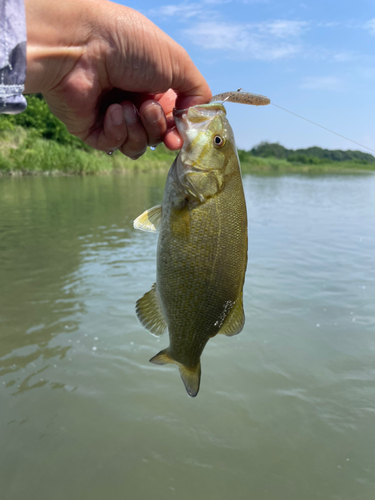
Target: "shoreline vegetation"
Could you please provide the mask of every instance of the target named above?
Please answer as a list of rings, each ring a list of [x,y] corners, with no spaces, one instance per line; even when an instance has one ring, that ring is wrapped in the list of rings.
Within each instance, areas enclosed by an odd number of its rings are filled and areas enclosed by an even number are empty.
[[[28,108],[24,113],[17,115],[0,115],[0,175],[75,175],[104,174],[135,171],[168,171],[177,153],[166,149],[162,144],[154,151],[148,150],[142,157],[135,161],[129,159],[118,152],[110,156],[104,153],[91,149],[78,139],[70,135],[63,124],[51,114],[46,103],[40,95],[27,96]],[[278,144],[263,142],[249,151],[238,149],[242,172],[262,175],[297,173],[305,174],[368,173],[375,172],[375,159],[372,155],[358,151],[325,150],[318,147],[296,150],[289,150]]]

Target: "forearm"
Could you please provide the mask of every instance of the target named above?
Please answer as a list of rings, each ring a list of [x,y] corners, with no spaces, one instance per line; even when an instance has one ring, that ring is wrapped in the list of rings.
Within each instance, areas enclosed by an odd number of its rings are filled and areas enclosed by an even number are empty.
[[[144,152],[148,144],[156,144],[162,140],[173,150],[179,147],[181,139],[172,129],[173,123],[169,118],[174,106],[186,107],[209,100],[211,95],[207,84],[184,49],[141,14],[127,7],[105,0],[25,0],[27,35],[27,69],[25,85],[25,93],[42,92],[51,110],[67,127],[69,131],[97,149],[108,151],[118,149],[134,159]],[[176,93],[167,91],[172,88]]]
[[[72,70],[85,53],[90,42],[95,35],[95,27],[102,5],[108,3],[104,0],[25,0],[27,35],[27,68],[25,86],[25,93],[46,92],[56,87]]]

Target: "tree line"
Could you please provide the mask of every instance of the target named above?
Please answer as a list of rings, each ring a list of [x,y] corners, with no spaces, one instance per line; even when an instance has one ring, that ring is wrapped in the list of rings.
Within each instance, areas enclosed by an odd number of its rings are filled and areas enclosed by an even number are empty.
[[[12,130],[17,126],[21,126],[27,129],[32,129],[37,137],[52,140],[63,145],[67,145],[88,151],[91,149],[79,139],[69,134],[64,124],[55,117],[50,111],[46,103],[41,94],[26,96],[28,104],[26,111],[20,114],[14,115],[0,115],[0,130]],[[310,164],[324,164],[334,162],[339,162],[350,161],[365,164],[375,163],[375,158],[370,154],[359,151],[328,150],[315,146],[303,149],[288,149],[278,143],[262,142],[250,150],[238,150],[240,161],[245,162],[255,157],[280,159],[295,163]]]
[[[375,163],[375,159],[373,155],[359,151],[355,151],[349,150],[345,151],[341,150],[331,150],[325,149],[315,146],[303,149],[288,149],[278,143],[261,142],[260,144],[254,147],[249,151],[243,151],[240,157],[241,160],[246,161],[246,156],[250,155],[260,157],[267,158],[271,157],[286,160],[290,162],[308,163],[315,164],[333,162],[338,162],[351,161],[365,163]]]

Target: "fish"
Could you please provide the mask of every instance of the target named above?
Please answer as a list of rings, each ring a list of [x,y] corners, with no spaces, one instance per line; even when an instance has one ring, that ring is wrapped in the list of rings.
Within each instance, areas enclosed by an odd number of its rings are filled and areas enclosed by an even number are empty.
[[[162,203],[142,213],[133,223],[135,229],[153,232],[158,231],[156,282],[146,294],[136,302],[136,313],[142,325],[154,335],[161,336],[168,328],[170,345],[149,360],[158,366],[170,363],[177,364],[188,395],[194,398],[199,392],[201,376],[201,355],[208,341],[219,333],[230,337],[241,332],[245,322],[243,303],[243,289],[247,264],[247,213],[239,160],[232,129],[227,119],[225,107],[220,103],[210,103],[174,111],[174,119],[184,144],[168,172]]]

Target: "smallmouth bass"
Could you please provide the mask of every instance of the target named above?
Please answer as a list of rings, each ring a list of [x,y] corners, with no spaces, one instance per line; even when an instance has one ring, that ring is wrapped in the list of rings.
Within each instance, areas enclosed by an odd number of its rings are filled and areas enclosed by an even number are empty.
[[[238,156],[232,130],[226,116],[226,110],[222,104],[212,103],[174,112],[176,126],[184,141],[183,145],[168,174],[162,204],[147,210],[134,221],[135,228],[147,231],[160,231],[157,252],[157,281],[152,287],[136,304],[136,313],[142,325],[155,335],[161,335],[168,328],[170,340],[169,347],[161,351],[149,361],[156,364],[176,363],[179,367],[181,376],[189,396],[195,397],[199,390],[201,374],[200,357],[208,340],[219,333],[231,336],[239,333],[244,326],[243,289],[247,260],[247,215]]]

